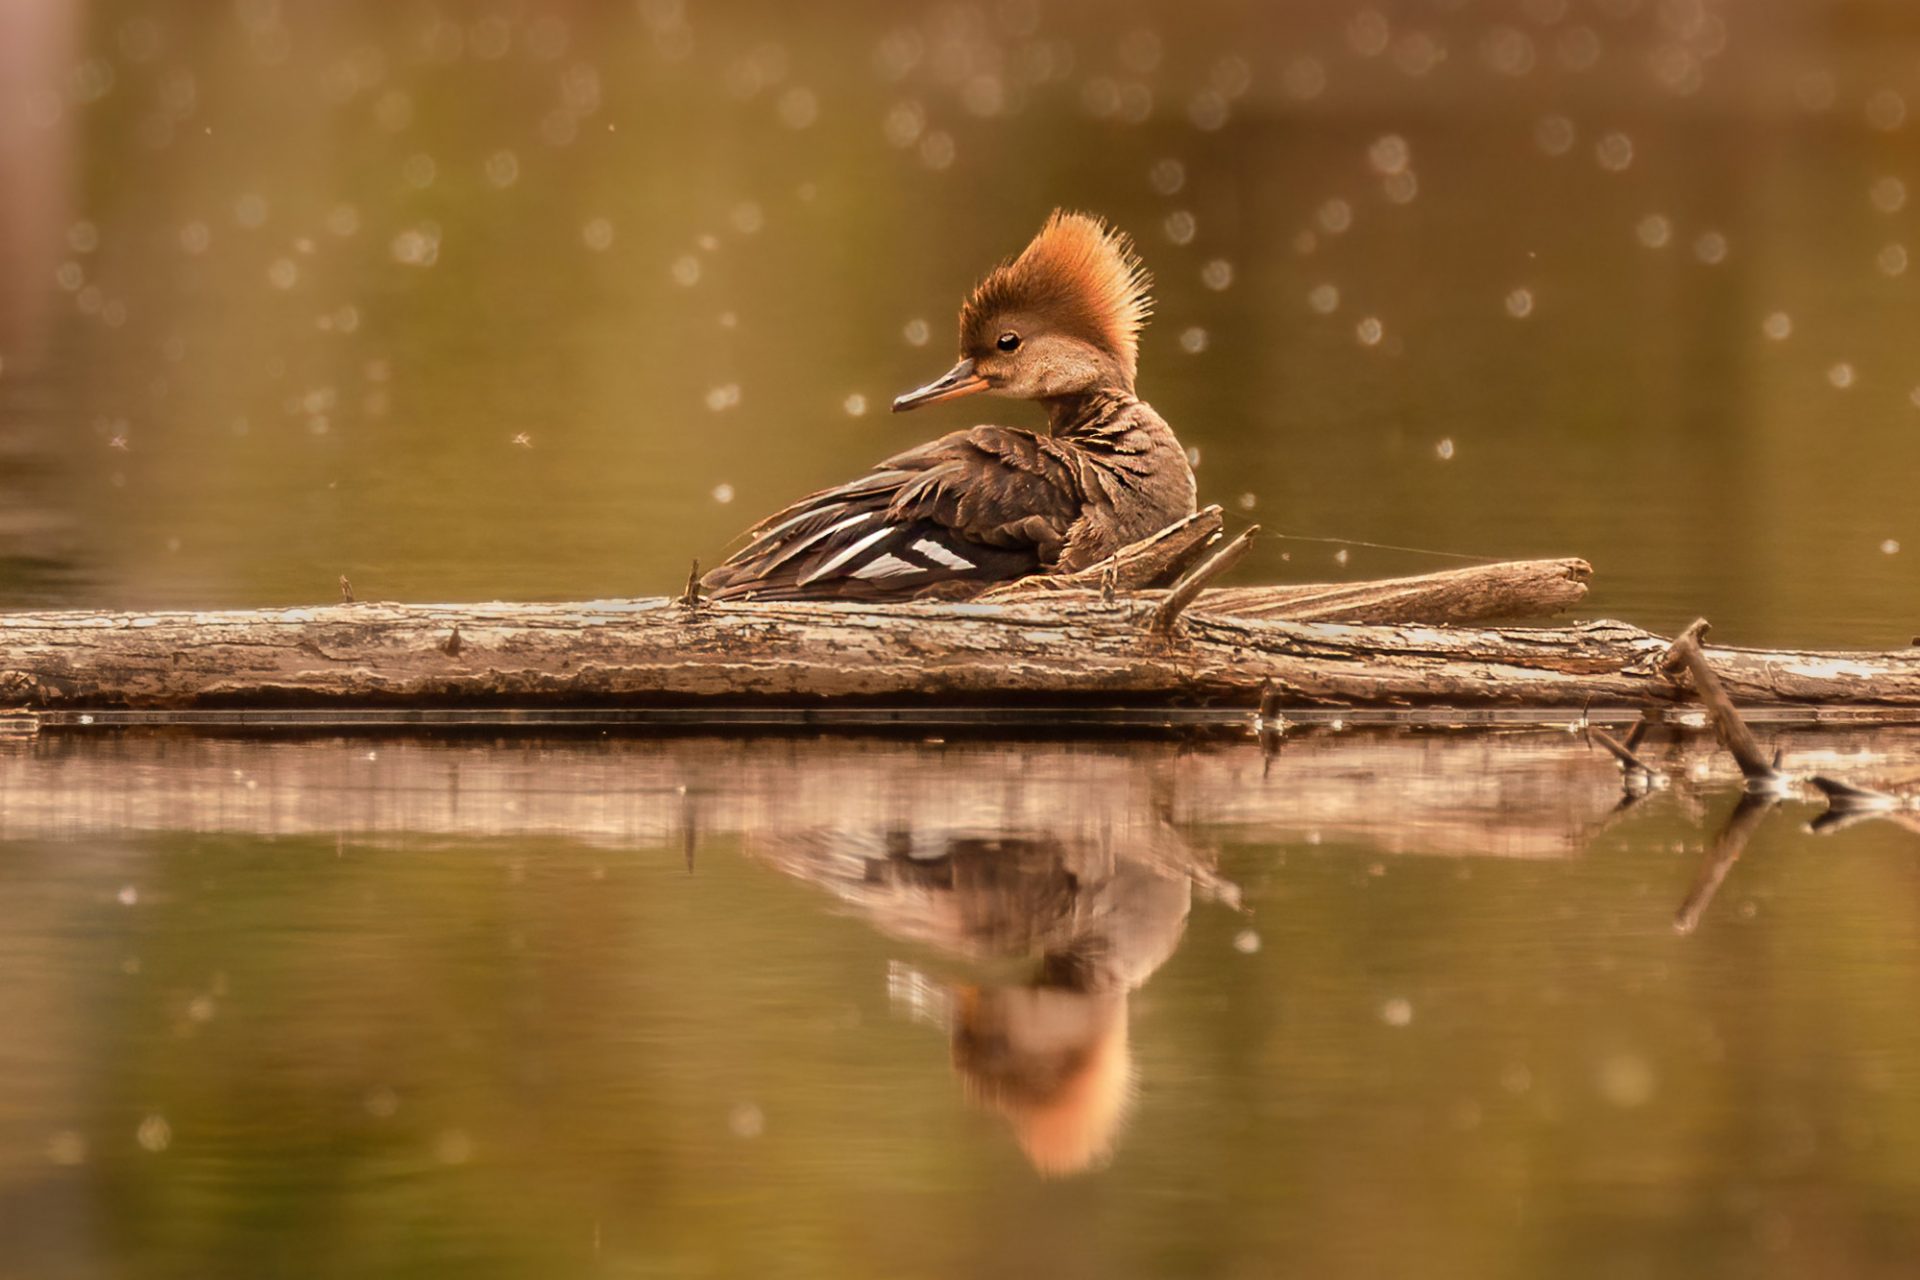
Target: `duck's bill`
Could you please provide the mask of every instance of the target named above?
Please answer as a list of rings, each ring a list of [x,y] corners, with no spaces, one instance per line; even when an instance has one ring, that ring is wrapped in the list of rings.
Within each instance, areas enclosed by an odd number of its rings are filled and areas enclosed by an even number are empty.
[[[893,412],[899,412],[982,392],[988,389],[988,380],[975,372],[974,363],[971,359],[963,359],[945,374],[931,383],[897,397],[892,404]]]

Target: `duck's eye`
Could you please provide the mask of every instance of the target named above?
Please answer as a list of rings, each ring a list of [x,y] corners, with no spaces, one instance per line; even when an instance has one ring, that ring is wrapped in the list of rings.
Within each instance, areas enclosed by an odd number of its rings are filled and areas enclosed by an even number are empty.
[[[1001,352],[1012,352],[1020,346],[1021,340],[1020,336],[1016,333],[1010,331],[1002,333],[997,339],[996,345]]]

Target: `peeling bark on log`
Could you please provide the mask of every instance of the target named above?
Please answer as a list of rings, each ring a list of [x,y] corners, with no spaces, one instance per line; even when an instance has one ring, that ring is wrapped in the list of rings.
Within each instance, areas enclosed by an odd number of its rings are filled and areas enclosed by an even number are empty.
[[[1152,598],[1105,604],[1055,597],[1013,604],[730,603],[689,609],[664,599],[557,604],[400,605],[367,603],[306,609],[138,614],[83,612],[0,615],[0,704],[38,709],[335,706],[428,707],[907,704],[1255,705],[1269,680],[1280,707],[1556,707],[1665,705],[1687,698],[1687,690],[1659,669],[1668,641],[1623,623],[1593,622],[1557,629],[1348,626],[1247,619],[1193,611],[1174,636],[1151,632]],[[1920,709],[1920,650],[1867,653],[1768,652],[1714,647],[1706,652],[1731,697],[1743,706],[1856,705]]]

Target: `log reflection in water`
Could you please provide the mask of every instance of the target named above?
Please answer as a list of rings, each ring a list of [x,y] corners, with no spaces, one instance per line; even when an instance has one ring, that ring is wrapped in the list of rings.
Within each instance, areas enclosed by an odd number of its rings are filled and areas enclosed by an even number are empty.
[[[140,731],[0,739],[0,839],[45,840],[163,830],[281,836],[322,834],[373,840],[407,837],[551,837],[608,847],[683,846],[690,826],[705,837],[816,830],[934,829],[1046,830],[1152,841],[1163,826],[1217,836],[1356,843],[1387,853],[1540,858],[1576,857],[1616,819],[1621,784],[1602,754],[1566,732],[1438,733],[1350,730],[1289,735],[1268,764],[1252,743],[1100,742],[918,742],[893,739],[449,739],[389,737],[245,739]],[[1894,730],[1793,730],[1769,735],[1802,768],[1866,779],[1894,776],[1920,762],[1920,738]],[[1740,776],[1707,736],[1694,734],[1661,747],[1661,770],[1696,786],[1737,785]]]
[[[1169,826],[1148,824],[1093,834],[1072,808],[1100,803],[1097,796],[1064,792],[1061,825],[1006,833],[942,825],[764,834],[748,838],[747,850],[770,866],[829,891],[880,932],[974,965],[1023,960],[1028,970],[1016,981],[970,981],[895,974],[891,986],[949,1031],[953,1065],[972,1099],[1003,1116],[1035,1169],[1052,1176],[1082,1171],[1111,1154],[1132,1093],[1133,1072],[1128,1036],[1127,997],[1173,955],[1184,932],[1195,883],[1219,897],[1235,897],[1202,855]]]
[[[690,827],[707,836],[812,830],[955,829],[1052,832],[1059,836],[1154,842],[1162,827],[1368,845],[1386,853],[1545,858],[1575,857],[1608,822],[1618,794],[1614,777],[1577,738],[1557,731],[1516,734],[1409,734],[1350,731],[1302,733],[1283,742],[1269,769],[1252,743],[937,743],[866,739],[520,740],[508,743],[402,738],[244,740],[133,732],[111,736],[51,735],[0,745],[0,839],[56,839],[145,831],[194,831],[279,836],[321,834],[373,839],[413,836],[562,838],[611,847],[683,844]],[[1705,741],[1675,749],[1711,771],[1721,767]]]

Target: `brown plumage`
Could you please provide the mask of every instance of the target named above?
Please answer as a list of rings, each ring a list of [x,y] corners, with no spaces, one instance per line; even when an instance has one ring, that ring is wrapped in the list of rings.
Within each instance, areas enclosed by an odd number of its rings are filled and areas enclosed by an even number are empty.
[[[966,300],[960,315],[960,361],[945,376],[894,401],[896,412],[981,392],[1037,401],[1047,409],[1050,434],[997,426],[974,426],[894,456],[856,480],[806,497],[750,529],[751,542],[703,580],[713,598],[894,600],[926,597],[965,598],[1001,582],[1035,573],[1074,572],[1192,512],[1196,488],[1184,451],[1166,423],[1134,393],[1139,329],[1150,312],[1150,280],[1125,236],[1089,215],[1056,211],[1025,250],[989,273]]]

